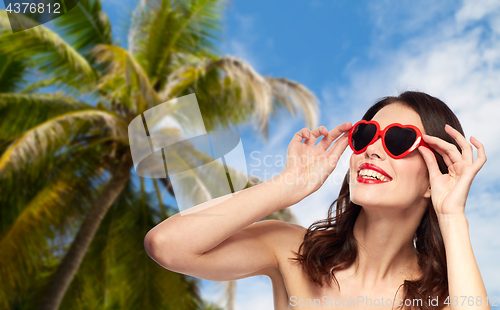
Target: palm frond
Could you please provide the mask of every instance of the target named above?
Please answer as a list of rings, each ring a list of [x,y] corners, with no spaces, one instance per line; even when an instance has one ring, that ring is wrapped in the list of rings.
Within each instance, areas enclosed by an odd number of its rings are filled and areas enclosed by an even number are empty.
[[[57,79],[55,78],[43,78],[38,80],[31,83],[19,91],[19,93],[22,93],[29,94],[44,88],[52,86],[56,88],[56,89],[60,89],[64,87],[63,83]]]
[[[26,63],[21,60],[17,59],[12,55],[7,53],[0,52],[0,93],[13,92],[19,89],[22,84],[26,82],[24,74],[25,74],[27,67]]]
[[[69,97],[59,94],[35,94],[13,93],[0,93],[0,139],[12,139],[25,131],[59,115],[72,111],[87,109],[92,107],[85,103]]]
[[[72,83],[78,81],[80,86],[85,84],[94,82],[96,78],[96,73],[87,60],[57,34],[46,27],[41,25],[15,33],[9,33],[10,24],[6,12],[2,10],[0,13],[0,52],[7,53],[12,55],[18,59],[27,59],[31,60],[30,65],[37,67],[38,69],[67,83]],[[20,14],[15,18],[30,24],[30,19]]]
[[[16,105],[16,108],[20,108],[23,106],[29,105],[31,110],[36,106],[42,106],[49,105],[53,108],[58,109],[61,107],[65,107],[78,108],[89,107],[91,106],[81,101],[79,101],[71,97],[68,97],[61,94],[56,93],[48,94],[36,94],[14,93],[2,93],[0,96],[0,108],[4,108],[12,105]]]
[[[37,169],[41,175],[37,178],[25,178],[21,175],[14,176],[19,182],[3,176],[0,180],[2,195],[0,195],[1,208],[0,245],[0,276],[3,280],[0,284],[0,307],[7,309],[13,309],[16,302],[34,302],[27,297],[42,288],[45,279],[44,274],[55,267],[51,260],[58,260],[65,249],[57,245],[56,235],[64,236],[72,233],[75,225],[87,210],[96,194],[100,173],[100,160],[96,148],[83,150],[63,160],[49,172],[42,167]],[[27,282],[26,279],[35,279]]]
[[[216,42],[220,40],[222,12],[224,8],[224,1],[212,0],[179,1],[167,0],[142,0],[134,12],[129,35],[129,47],[132,55],[136,57],[141,64],[152,81],[153,85],[163,85],[160,79],[165,79],[175,66],[181,64],[185,55],[199,56],[207,56],[216,54]]]
[[[106,72],[99,83],[99,87],[105,91],[122,87],[126,90],[125,94],[129,97],[136,93],[142,97],[142,101],[146,105],[137,105],[133,107],[129,107],[136,115],[153,106],[160,102],[156,93],[153,89],[146,74],[138,62],[124,49],[117,46],[105,45],[98,45],[90,51],[96,58],[97,62],[107,64]],[[119,83],[121,81],[126,83]]]
[[[0,173],[19,170],[25,164],[43,159],[48,152],[64,151],[64,147],[76,133],[81,133],[81,131],[89,128],[89,123],[108,130],[107,135],[113,137],[126,144],[127,138],[127,125],[123,120],[108,112],[92,109],[79,111],[69,112],[56,117],[45,122],[27,131],[18,139],[14,141],[0,157]]]
[[[61,305],[63,309],[77,310],[106,308],[129,309],[197,309],[200,302],[198,283],[196,279],[164,269],[149,257],[144,249],[144,237],[149,230],[158,223],[152,215],[158,210],[156,205],[147,195],[146,200],[131,180],[123,192],[111,208],[101,224],[74,280],[69,288]],[[74,303],[75,299],[87,301],[78,305]]]
[[[110,22],[106,14],[102,9],[100,0],[80,0],[77,5],[67,13],[55,19],[54,22],[57,31],[76,49],[83,53],[98,44],[113,44]]]
[[[270,84],[276,107],[273,109],[273,113],[276,113],[279,107],[284,106],[293,115],[299,114],[304,115],[305,122],[309,128],[313,129],[317,126],[318,120],[318,114],[319,110],[317,105],[318,101],[314,94],[303,85],[297,82],[284,78],[265,77],[266,81]]]
[[[228,128],[231,123],[240,123],[248,121],[249,115],[253,115],[255,123],[267,138],[269,118],[281,108],[285,108],[293,115],[299,112],[304,115],[306,123],[309,128],[315,128],[318,120],[318,100],[311,91],[301,84],[282,78],[263,77],[258,73],[246,62],[233,56],[225,56],[217,60],[209,59],[202,60],[195,66],[187,66],[179,68],[170,75],[164,89],[159,95],[162,101],[192,92],[196,94],[207,129],[210,130],[218,124],[223,127]]]

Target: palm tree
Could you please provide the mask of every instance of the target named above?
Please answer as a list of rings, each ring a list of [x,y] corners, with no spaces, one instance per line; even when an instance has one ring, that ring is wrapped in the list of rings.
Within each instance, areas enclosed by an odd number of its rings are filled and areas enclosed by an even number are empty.
[[[0,240],[0,306],[7,308],[71,309],[106,308],[139,308],[190,309],[209,308],[199,298],[195,279],[164,270],[147,257],[142,246],[144,236],[148,230],[175,211],[163,202],[160,185],[174,195],[169,178],[160,181],[140,179],[131,174],[132,163],[126,127],[134,117],[157,104],[194,92],[197,97],[207,130],[236,126],[253,120],[266,139],[269,117],[284,108],[291,113],[303,112],[308,127],[315,127],[317,112],[316,97],[301,84],[283,78],[263,77],[241,59],[229,56],[221,57],[217,51],[224,3],[219,0],[174,1],[170,0],[142,0],[132,15],[127,48],[115,44],[110,23],[98,0],[80,0],[78,6],[54,21],[52,30],[42,25],[12,35],[5,11],[0,14]],[[34,22],[21,16],[17,22],[28,26]],[[156,190],[153,198],[146,191],[147,186]]]

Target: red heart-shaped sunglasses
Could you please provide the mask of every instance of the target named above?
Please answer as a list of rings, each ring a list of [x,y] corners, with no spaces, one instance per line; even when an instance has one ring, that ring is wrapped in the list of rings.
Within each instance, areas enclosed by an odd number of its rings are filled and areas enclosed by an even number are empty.
[[[373,144],[381,136],[383,147],[388,155],[395,159],[399,159],[404,157],[411,153],[421,145],[430,148],[423,140],[421,131],[415,125],[404,125],[397,123],[390,124],[381,132],[379,122],[369,120],[371,121],[361,120],[354,125],[350,130],[348,140],[351,148],[355,154],[359,154],[365,151],[369,145]]]

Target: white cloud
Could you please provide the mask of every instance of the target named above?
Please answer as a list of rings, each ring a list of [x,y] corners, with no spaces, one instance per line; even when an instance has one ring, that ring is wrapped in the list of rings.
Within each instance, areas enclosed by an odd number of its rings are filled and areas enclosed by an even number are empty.
[[[462,26],[464,26],[468,23],[477,21],[482,19],[488,16],[493,16],[499,12],[500,8],[500,2],[496,0],[484,0],[480,1],[472,0],[465,0],[463,5],[461,9],[457,12],[456,17],[457,23]]]
[[[473,135],[483,143],[489,160],[477,176],[471,189],[466,210],[475,255],[489,294],[500,291],[498,258],[500,254],[500,243],[494,240],[500,233],[498,225],[500,218],[498,207],[500,203],[499,185],[500,179],[498,175],[490,172],[500,169],[500,145],[497,138],[499,130],[495,129],[500,117],[500,48],[500,3],[496,1],[465,1],[463,6],[449,16],[435,11],[436,7],[430,4],[430,17],[418,17],[420,4],[416,8],[417,15],[409,17],[407,28],[401,27],[396,30],[400,33],[408,33],[407,39],[392,50],[375,42],[371,53],[376,63],[371,69],[358,68],[348,72],[351,82],[349,86],[338,89],[344,102],[369,102],[376,98],[387,95],[395,95],[404,90],[417,90],[426,92],[445,101],[457,115],[461,122],[467,138]],[[391,26],[399,26],[407,16],[398,14],[398,4],[394,1],[384,1],[382,5],[376,7],[373,13],[382,33],[381,36],[387,43],[395,32]],[[429,19],[437,23],[432,28],[418,29],[418,25],[424,25]],[[390,29],[384,33],[383,25]],[[389,16],[396,17],[389,22]],[[409,7],[400,8],[405,12]],[[383,11],[390,7],[389,12]]]
[[[387,0],[370,2],[375,26],[372,46],[368,56],[372,63],[370,67],[361,67],[359,60],[353,60],[345,70],[350,82],[346,87],[326,83],[321,92],[323,104],[321,108],[322,122],[329,129],[347,120],[356,121],[376,99],[389,95],[396,95],[405,90],[417,90],[426,92],[443,100],[458,116],[466,133],[467,138],[473,135],[485,145],[488,161],[473,183],[466,208],[466,215],[469,221],[471,240],[476,258],[489,294],[500,296],[500,268],[497,262],[500,252],[500,243],[495,238],[500,235],[498,207],[500,203],[500,179],[497,174],[489,172],[500,170],[500,145],[496,136],[500,132],[496,128],[500,118],[500,40],[500,2],[466,0],[460,3],[428,1],[416,2]],[[347,150],[334,173],[318,191],[291,208],[302,225],[307,227],[316,220],[324,218],[328,208],[338,194],[341,180],[347,170],[349,150]],[[274,136],[273,149],[286,148],[293,132],[284,131]],[[273,298],[270,286],[264,286],[252,293],[256,300]],[[394,44],[389,44],[394,37],[403,38]],[[250,288],[249,281],[239,287]],[[243,307],[238,298],[238,307]],[[282,168],[274,170],[280,172]]]
[[[467,137],[473,135],[484,144],[489,160],[488,165],[498,167],[500,162],[497,158],[500,151],[500,144],[496,143],[497,130],[492,130],[500,117],[500,57],[500,39],[498,33],[489,31],[489,20],[470,28],[457,27],[456,18],[449,18],[436,27],[447,30],[430,35],[413,37],[400,48],[394,51],[385,51],[384,56],[378,59],[379,65],[369,70],[360,70],[350,74],[352,83],[349,87],[339,90],[345,95],[344,100],[368,102],[365,98],[374,98],[389,94],[396,95],[399,91],[407,89],[421,90],[443,99],[455,112],[461,121]],[[472,17],[481,14],[471,14],[466,19],[472,22]],[[497,176],[491,175],[481,177],[497,178]],[[500,17],[498,9],[495,18]],[[464,14],[462,9],[457,14]]]

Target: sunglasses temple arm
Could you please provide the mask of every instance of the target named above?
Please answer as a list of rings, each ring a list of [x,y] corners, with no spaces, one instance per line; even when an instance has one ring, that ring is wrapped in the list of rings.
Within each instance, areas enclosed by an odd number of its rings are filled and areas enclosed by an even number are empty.
[[[428,145],[430,144],[425,143],[425,141],[423,140],[421,140],[420,143],[421,146],[424,146],[432,151],[432,148]]]
[[[428,148],[433,151],[433,150],[425,141],[421,140],[420,143],[420,145]]]
[[[434,150],[434,149],[429,146],[425,141],[421,140],[420,143],[420,145],[426,147],[433,152],[433,153],[437,160],[438,156],[437,158],[437,154]]]

